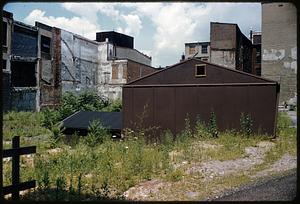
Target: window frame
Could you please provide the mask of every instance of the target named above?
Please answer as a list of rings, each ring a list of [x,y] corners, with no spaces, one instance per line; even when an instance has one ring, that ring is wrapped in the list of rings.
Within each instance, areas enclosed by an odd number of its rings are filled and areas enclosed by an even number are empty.
[[[195,64],[195,77],[206,77],[207,76],[206,73],[206,64]],[[199,67],[200,66],[204,67],[204,74],[198,74],[197,70],[199,70],[197,68]]]
[[[201,53],[204,54],[208,54],[208,45],[201,45]],[[205,51],[205,52],[202,51],[206,50]]]

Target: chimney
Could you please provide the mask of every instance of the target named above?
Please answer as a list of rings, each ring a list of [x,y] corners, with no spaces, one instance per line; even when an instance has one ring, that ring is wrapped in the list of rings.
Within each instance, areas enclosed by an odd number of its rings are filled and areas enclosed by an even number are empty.
[[[250,40],[253,44],[253,32],[251,28],[250,33]]]

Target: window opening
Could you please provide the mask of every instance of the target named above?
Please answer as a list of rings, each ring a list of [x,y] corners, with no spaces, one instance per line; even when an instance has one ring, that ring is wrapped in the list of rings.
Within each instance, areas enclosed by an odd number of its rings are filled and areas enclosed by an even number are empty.
[[[47,37],[42,35],[41,38],[41,51],[46,53],[50,53],[50,50],[51,38]]]
[[[208,53],[207,48],[209,47],[206,45],[202,45],[201,48],[201,53]]]
[[[12,86],[17,87],[35,87],[37,83],[36,83],[35,64],[36,63],[30,62],[23,62],[15,61],[11,63],[11,72],[12,70],[11,76],[11,80]]]
[[[195,68],[195,76],[198,77],[206,76],[206,65],[204,64],[200,64],[202,65],[196,65]]]

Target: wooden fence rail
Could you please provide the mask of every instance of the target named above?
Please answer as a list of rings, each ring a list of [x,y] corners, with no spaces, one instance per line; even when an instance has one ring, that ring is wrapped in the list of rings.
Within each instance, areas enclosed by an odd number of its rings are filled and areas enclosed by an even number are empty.
[[[34,188],[36,185],[36,181],[34,180],[20,183],[20,156],[23,155],[36,153],[36,146],[20,147],[20,138],[19,136],[15,136],[12,140],[12,149],[3,150],[3,158],[10,157],[12,157],[12,185],[6,186],[2,188],[3,196],[8,194],[12,194],[12,199],[15,200],[19,200],[19,192],[30,188]]]

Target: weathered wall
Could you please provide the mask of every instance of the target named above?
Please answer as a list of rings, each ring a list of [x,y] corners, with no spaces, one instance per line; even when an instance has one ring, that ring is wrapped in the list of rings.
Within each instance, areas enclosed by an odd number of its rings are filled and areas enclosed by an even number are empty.
[[[236,40],[236,25],[234,24],[225,24],[215,23],[211,22],[210,27],[210,62],[221,65],[226,67],[235,69],[236,67],[236,45],[237,47]]]
[[[235,51],[231,51],[215,50],[211,50],[211,55],[210,62],[229,68],[235,69],[235,64],[236,58]]]
[[[236,38],[237,36],[236,45],[237,45],[236,50],[236,69],[242,71],[249,73],[253,73],[252,62],[252,52],[253,52],[252,48],[252,44],[250,40],[246,37],[243,34],[237,26],[236,30],[237,28]]]
[[[158,70],[154,68],[149,66],[145,65],[129,60],[128,59],[127,75],[126,75],[127,83],[129,83],[129,82],[154,72]],[[125,75],[126,73],[126,72],[124,73]]]
[[[143,64],[150,66],[151,66],[151,58],[147,56],[135,49],[126,48],[124,47],[120,47],[116,46],[116,58],[119,59],[129,59],[137,62]]]
[[[31,88],[27,88],[29,87],[23,88],[19,87],[17,88],[13,88],[11,95],[12,101],[12,110],[21,111],[35,111],[36,109],[36,101],[37,89],[33,87]]]
[[[297,81],[296,77],[297,69],[297,9],[292,3],[262,3],[262,76],[268,78],[278,81],[281,85],[280,96],[280,104],[296,96],[296,85]]]
[[[98,56],[97,52],[98,50],[98,44],[95,42],[79,36],[70,32],[61,29],[61,68],[62,92],[69,91],[76,93],[85,90],[89,90],[94,89],[94,87],[97,83],[97,78]]]

